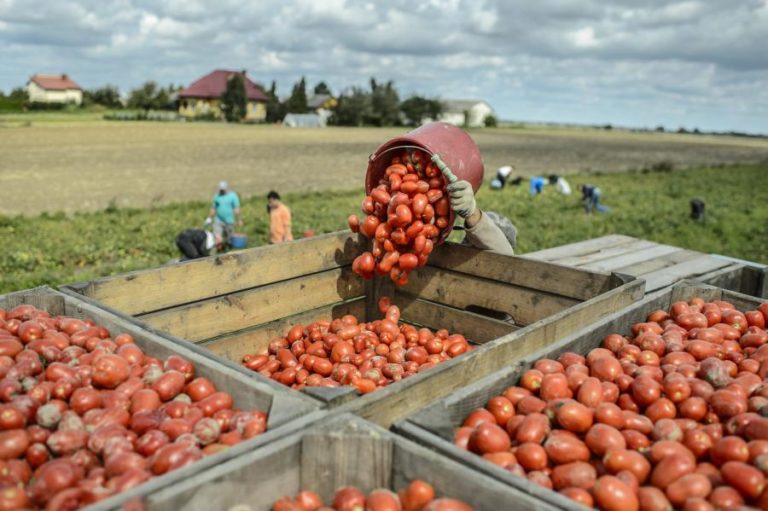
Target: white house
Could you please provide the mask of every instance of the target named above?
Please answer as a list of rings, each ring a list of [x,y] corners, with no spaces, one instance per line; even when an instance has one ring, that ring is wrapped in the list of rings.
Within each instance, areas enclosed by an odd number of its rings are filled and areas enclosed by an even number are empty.
[[[26,86],[30,102],[35,103],[69,103],[78,105],[82,104],[83,94],[83,89],[66,74],[56,75],[51,75],[35,74],[29,80]]]
[[[442,114],[439,116],[439,120],[445,122],[459,126],[479,127],[484,126],[486,117],[490,115],[495,115],[493,108],[486,102],[482,100],[442,100],[443,110]]]

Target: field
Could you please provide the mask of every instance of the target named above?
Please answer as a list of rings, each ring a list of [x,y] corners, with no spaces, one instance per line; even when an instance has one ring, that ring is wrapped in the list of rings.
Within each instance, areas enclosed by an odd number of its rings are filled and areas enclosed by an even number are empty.
[[[43,212],[97,211],[109,207],[142,208],[192,200],[208,200],[219,180],[227,179],[242,196],[263,196],[270,189],[294,193],[331,190],[350,190],[360,186],[369,155],[383,142],[402,133],[405,129],[339,128],[300,130],[268,126],[247,126],[206,123],[107,122],[99,120],[98,115],[45,113],[0,116],[0,215],[33,215]],[[749,164],[768,161],[768,139],[755,139],[580,129],[560,129],[533,127],[517,129],[504,128],[475,130],[471,133],[481,148],[490,180],[495,169],[504,164],[515,164],[517,174],[527,175],[557,173],[613,172],[650,167],[666,161],[678,168],[734,163]]]
[[[588,182],[599,185],[604,192],[604,203],[612,209],[606,215],[586,216],[581,209],[578,196],[563,197],[547,187],[543,196],[530,199],[527,187],[509,187],[501,191],[492,191],[485,186],[478,196],[479,207],[505,214],[518,226],[518,252],[522,253],[613,233],[619,233],[706,252],[712,252],[768,263],[768,164],[689,169],[670,172],[634,172],[571,176],[571,183]],[[0,217],[0,236],[5,241],[0,256],[0,293],[45,284],[54,285],[163,264],[178,256],[173,238],[183,229],[200,225],[208,206],[206,202],[196,201],[138,209],[116,208],[94,212],[45,214],[34,217]],[[285,201],[294,211],[294,235],[300,236],[308,228],[320,233],[343,229],[349,212],[358,212],[363,190],[359,189],[334,192],[299,192],[286,195]],[[266,243],[267,220],[264,197],[260,194],[245,200],[243,207],[250,247]],[[688,202],[694,196],[706,200],[708,214],[706,224],[695,223],[688,218]]]

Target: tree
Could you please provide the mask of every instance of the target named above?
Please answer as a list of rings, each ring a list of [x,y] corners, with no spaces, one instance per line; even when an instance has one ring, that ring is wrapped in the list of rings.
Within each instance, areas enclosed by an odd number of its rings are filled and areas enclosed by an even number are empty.
[[[332,95],[331,91],[327,84],[323,81],[320,81],[314,88],[314,94],[319,95]]]
[[[13,88],[8,96],[8,99],[15,102],[20,102],[24,103],[28,102],[29,98],[28,93],[26,89],[22,87]]]
[[[225,117],[228,122],[238,122],[245,118],[247,111],[247,99],[243,74],[239,73],[234,73],[228,79],[226,88],[221,97],[221,109]]]
[[[266,106],[266,122],[271,123],[276,123],[282,121],[286,113],[285,111],[285,107],[280,101],[277,95],[276,88],[276,83],[273,79],[271,87],[267,93],[266,93],[269,99]]]
[[[286,110],[290,113],[304,113],[308,112],[308,104],[306,92],[306,82],[303,76],[300,81],[296,83],[293,87],[291,95],[286,103]]]
[[[153,81],[147,81],[139,88],[131,90],[127,104],[129,108],[140,109],[147,111],[151,110],[155,110],[168,108],[169,104],[169,97],[168,93],[165,89],[158,87],[157,83]]]
[[[437,119],[444,109],[442,105],[437,99],[429,99],[421,96],[415,95],[403,101],[400,105],[400,109],[410,125],[418,126],[426,119]]]
[[[485,127],[497,127],[498,125],[498,119],[493,114],[489,114],[484,118],[484,123]]]
[[[84,104],[96,104],[104,106],[108,108],[118,108],[122,106],[119,91],[116,86],[106,85],[99,88],[84,91],[83,98]]]
[[[370,118],[372,114],[371,105],[371,95],[363,89],[358,87],[353,87],[339,97],[337,105],[329,121],[331,124],[349,126],[363,126],[366,119]]]
[[[394,82],[391,80],[385,84],[378,84],[375,79],[371,77],[370,81],[371,89],[371,115],[368,122],[377,126],[391,126],[399,124],[399,119],[400,103],[398,93],[394,86]]]

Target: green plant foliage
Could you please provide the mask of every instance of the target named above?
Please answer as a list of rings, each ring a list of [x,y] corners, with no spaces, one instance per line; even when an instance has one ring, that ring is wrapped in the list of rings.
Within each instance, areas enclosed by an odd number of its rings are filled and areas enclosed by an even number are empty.
[[[524,253],[614,233],[618,233],[708,253],[718,253],[768,264],[768,187],[764,186],[768,165],[694,169],[657,172],[567,176],[572,185],[587,183],[598,185],[603,193],[603,203],[611,208],[609,213],[589,216],[583,212],[578,191],[566,198],[547,185],[540,196],[529,198],[527,185],[492,191],[485,185],[476,199],[482,209],[495,211],[510,218],[518,229],[518,253]],[[34,217],[0,217],[0,235],[5,242],[0,257],[0,293],[46,284],[53,286],[165,264],[179,255],[174,242],[176,235],[184,229],[202,226],[209,204],[201,201],[174,204],[150,209],[124,209],[111,207],[104,211],[71,215],[45,214]],[[358,212],[363,195],[362,188],[346,191],[285,194],[284,201],[293,211],[293,234],[299,238],[309,228],[318,234],[345,229],[347,215]],[[243,200],[244,231],[251,247],[267,243],[268,223],[265,197],[261,195]],[[707,204],[706,222],[700,223],[689,219],[689,199],[701,197]],[[461,232],[455,232],[450,239],[461,240]]]

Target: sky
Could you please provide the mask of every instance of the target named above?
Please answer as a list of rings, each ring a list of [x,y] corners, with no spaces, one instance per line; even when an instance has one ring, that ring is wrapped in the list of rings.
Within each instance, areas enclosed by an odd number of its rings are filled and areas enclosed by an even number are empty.
[[[484,99],[503,120],[655,127],[768,133],[768,0],[420,0],[347,1],[343,0],[48,0],[0,0],[0,91],[23,85],[33,73],[67,73],[86,89],[112,83],[125,92],[147,80],[185,85],[216,68],[246,70],[252,79],[266,85],[275,79],[279,95],[289,94],[293,83],[304,75],[310,87],[323,79],[336,94],[351,86],[367,86],[370,77],[394,81],[402,98],[417,94],[446,99]]]

